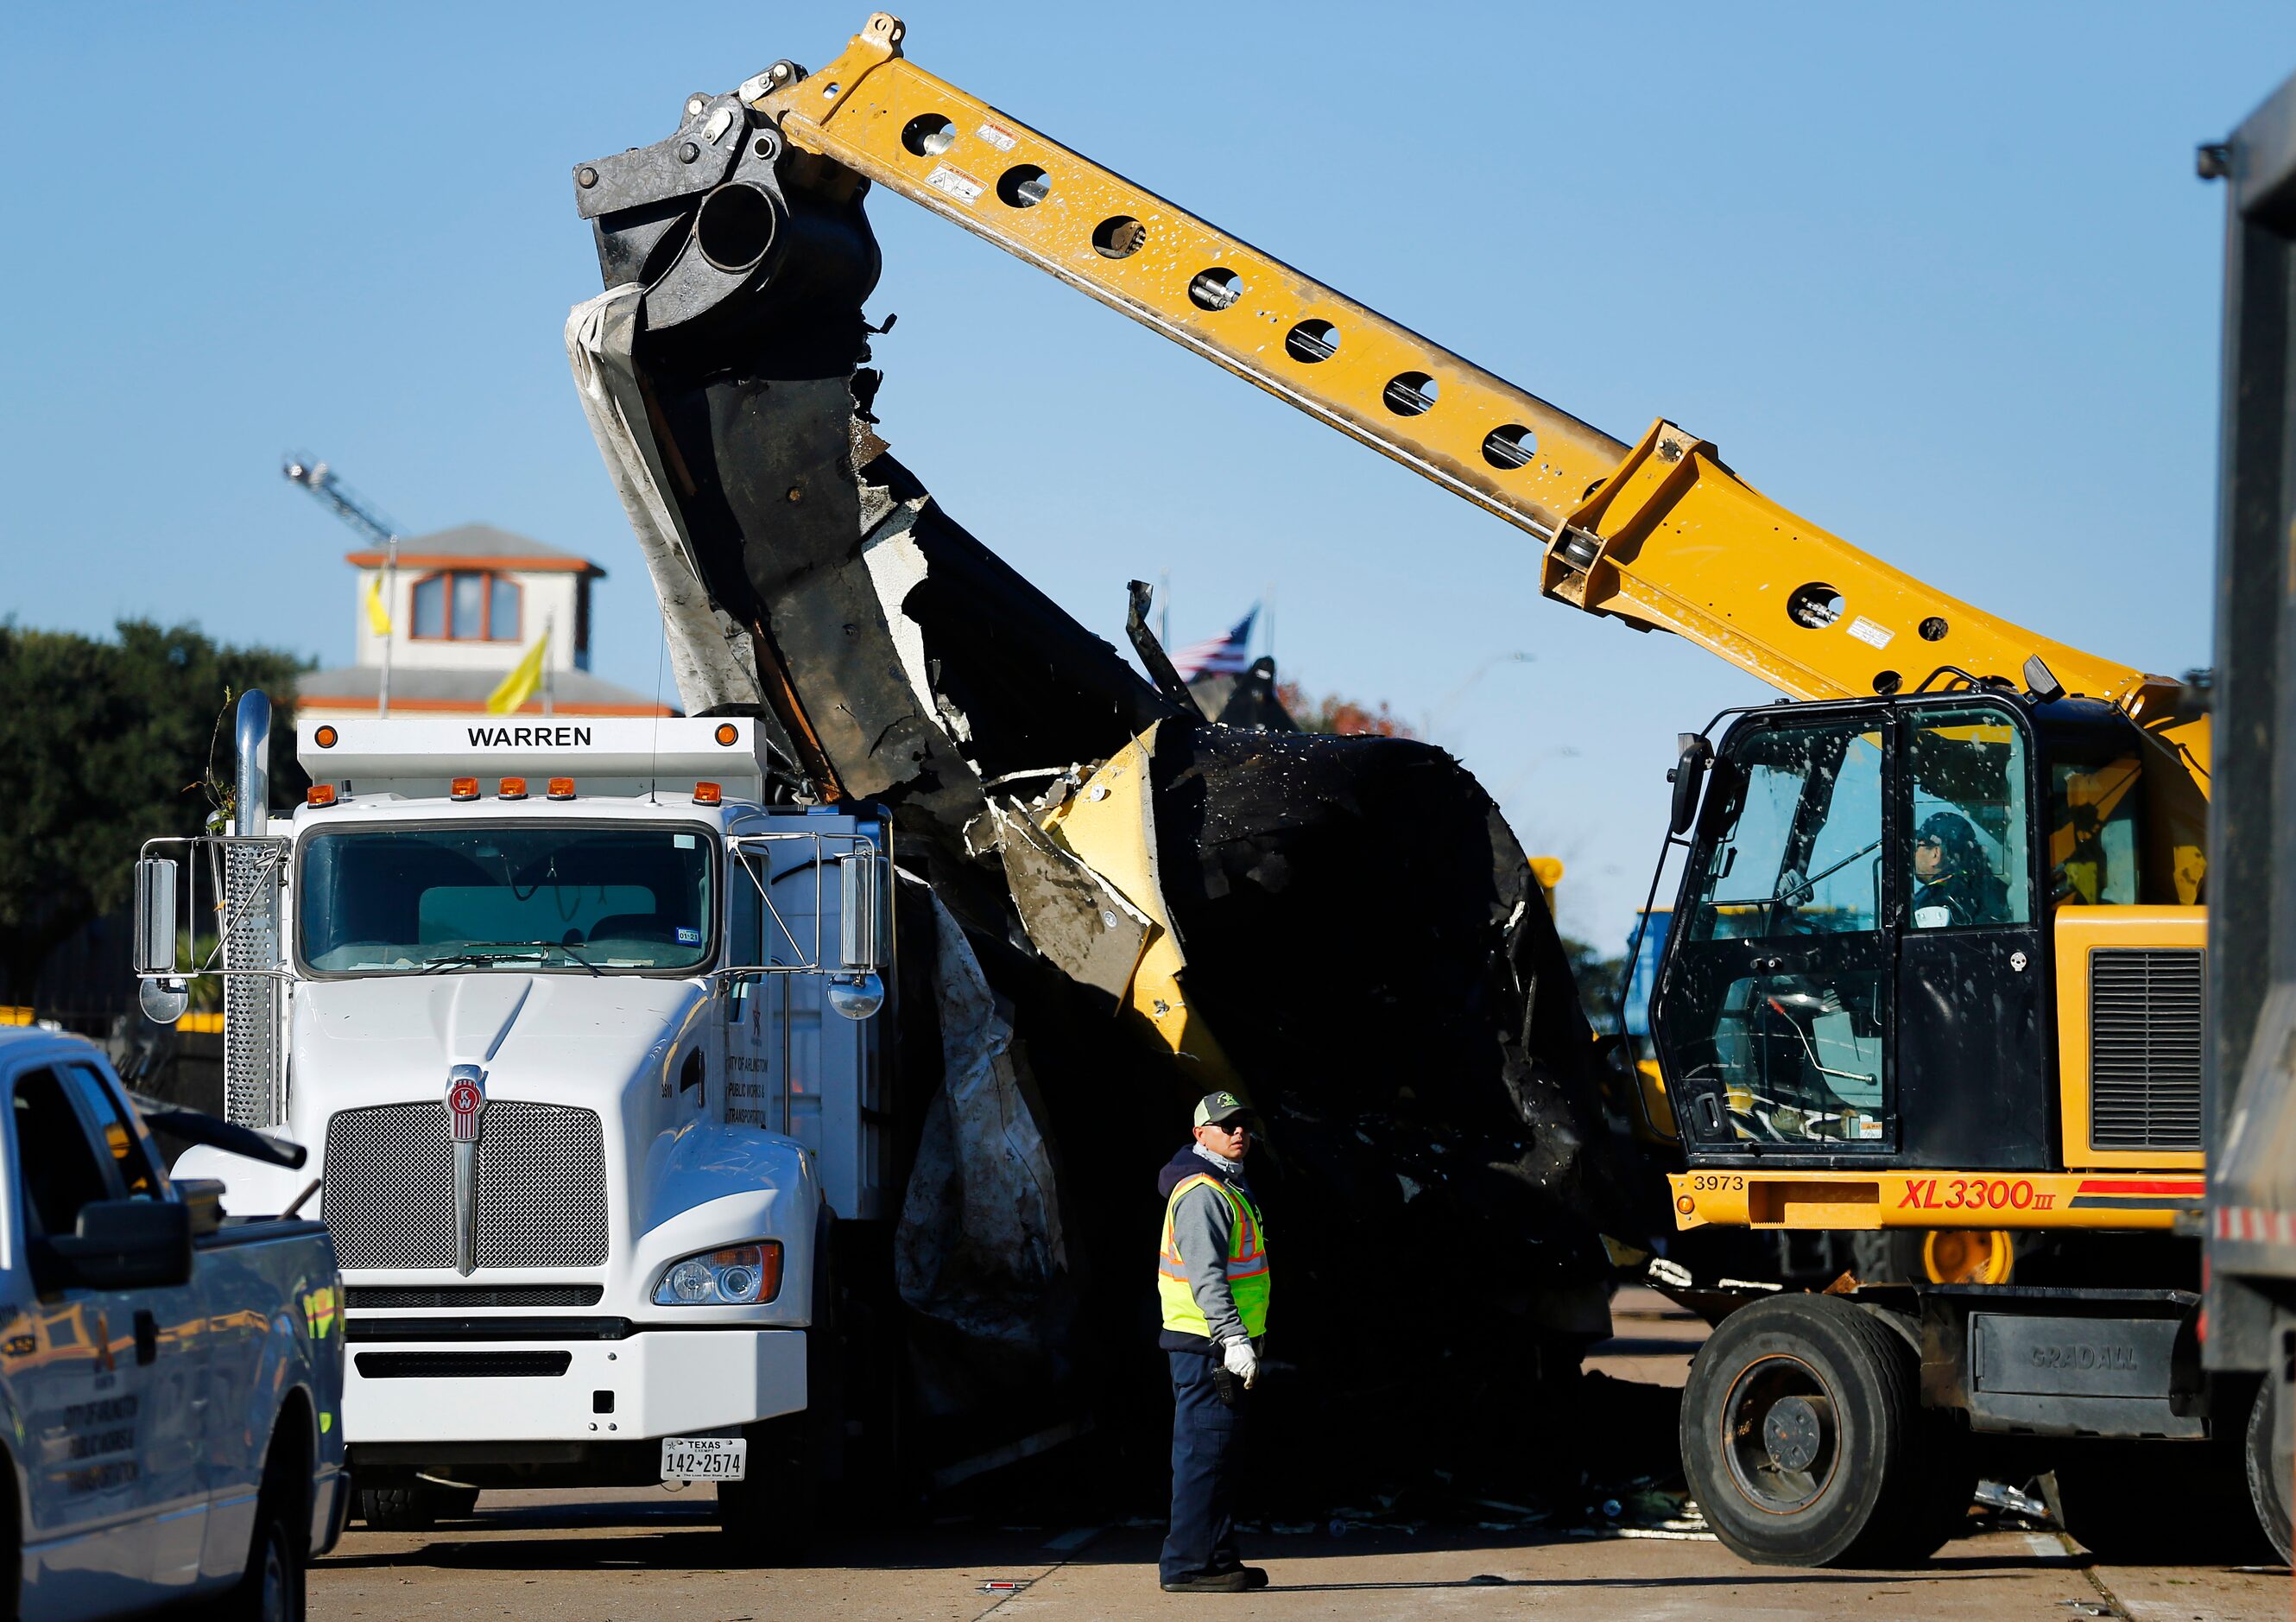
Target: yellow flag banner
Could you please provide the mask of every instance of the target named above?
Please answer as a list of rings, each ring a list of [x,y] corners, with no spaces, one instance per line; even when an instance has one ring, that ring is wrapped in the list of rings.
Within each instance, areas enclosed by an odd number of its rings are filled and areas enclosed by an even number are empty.
[[[392,624],[382,594],[381,579],[379,575],[369,580],[365,599],[366,613],[373,633],[379,637],[388,638],[392,632]]]
[[[544,661],[550,634],[546,631],[512,670],[487,700],[486,708],[488,712],[498,714],[511,713],[519,710],[535,696],[541,685]]]

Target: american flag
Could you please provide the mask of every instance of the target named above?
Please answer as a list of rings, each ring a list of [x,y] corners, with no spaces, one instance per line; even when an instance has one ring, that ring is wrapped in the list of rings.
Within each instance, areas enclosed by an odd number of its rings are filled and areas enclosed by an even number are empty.
[[[1171,655],[1175,669],[1184,681],[1192,681],[1201,675],[1238,675],[1245,672],[1250,666],[1248,644],[1259,605],[1256,604],[1228,632],[1191,645]]]

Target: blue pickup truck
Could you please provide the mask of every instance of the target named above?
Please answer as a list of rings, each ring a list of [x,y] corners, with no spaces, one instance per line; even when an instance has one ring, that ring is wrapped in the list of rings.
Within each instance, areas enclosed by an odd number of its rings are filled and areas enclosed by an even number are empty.
[[[226,1218],[214,1184],[170,1183],[149,1128],[98,1050],[76,1037],[29,1029],[0,1030],[0,1086],[8,1104],[0,1152],[0,1618],[107,1617],[198,1596],[228,1617],[300,1618],[305,1560],[333,1546],[348,1507],[340,1415],[343,1353],[336,1255],[317,1222]],[[154,1116],[149,1121],[178,1136],[294,1165],[301,1151],[200,1115]]]

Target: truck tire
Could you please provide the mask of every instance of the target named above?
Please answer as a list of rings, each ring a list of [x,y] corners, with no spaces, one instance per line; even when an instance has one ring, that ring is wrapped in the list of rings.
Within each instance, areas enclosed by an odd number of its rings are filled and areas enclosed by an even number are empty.
[[[2011,1281],[2021,1251],[2031,1248],[2030,1239],[2021,1244],[2020,1236],[2008,1231],[1896,1229],[1857,1231],[1849,1237],[1853,1271],[1861,1284],[1975,1283],[2003,1284]]]
[[[744,1429],[750,1443],[746,1479],[724,1483],[718,1486],[718,1517],[729,1566],[785,1566],[798,1564],[813,1547],[818,1519],[819,1478],[811,1462],[812,1415],[808,1412]]]
[[[416,1483],[380,1488],[360,1487],[357,1494],[360,1517],[369,1529],[379,1531],[416,1531],[432,1529],[440,1517],[469,1513],[478,1496],[474,1489],[442,1487]],[[465,1494],[469,1503],[457,1509],[456,1505]]]
[[[1767,1297],[1727,1315],[1693,1360],[1679,1423],[1684,1467],[1693,1493],[1721,1543],[1756,1563],[1802,1566],[1892,1564],[1931,1552],[1943,1535],[1936,1471],[1924,1472],[1921,1454],[1931,1430],[1917,1404],[1915,1359],[1906,1340],[1860,1308],[1837,1297],[1798,1293]]]
[[[730,1564],[793,1566],[809,1554],[817,1536],[824,1492],[841,1467],[843,1411],[837,1344],[836,1294],[823,1223],[816,1231],[811,1313],[806,1347],[808,1405],[804,1411],[743,1428],[749,1442],[747,1478],[718,1486],[718,1518]]]
[[[2292,1561],[2291,1478],[2284,1461],[2276,1461],[2277,1380],[2268,1376],[2259,1385],[2244,1428],[2243,1461],[2251,1501],[2261,1528],[2284,1564]]]
[[[2267,1539],[2251,1500],[2244,1453],[2245,1413],[2241,1431],[2206,1441],[2098,1443],[2061,1455],[2054,1470],[2057,1505],[2066,1531],[2100,1559],[2116,1564],[2210,1564],[2262,1555]]]
[[[207,1614],[220,1622],[305,1622],[308,1491],[295,1446],[286,1438],[275,1439],[258,1496],[255,1527],[247,1567],[238,1584],[207,1608]]]
[[[433,1516],[439,1519],[463,1519],[472,1517],[480,1500],[481,1488],[426,1482],[420,1485],[419,1489],[431,1501]]]

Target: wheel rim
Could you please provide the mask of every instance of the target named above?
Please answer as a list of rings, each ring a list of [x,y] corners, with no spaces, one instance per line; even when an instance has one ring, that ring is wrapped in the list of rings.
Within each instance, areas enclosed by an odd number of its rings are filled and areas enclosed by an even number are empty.
[[[2013,1236],[2005,1231],[1941,1230],[1925,1234],[1923,1245],[1923,1270],[1931,1282],[1999,1284],[2008,1282],[2013,1272],[2014,1250]]]
[[[286,1557],[276,1532],[266,1539],[263,1569],[260,1615],[265,1622],[291,1622]]]
[[[1757,1360],[1737,1373],[1722,1405],[1722,1453],[1734,1486],[1752,1505],[1768,1514],[1789,1515],[1807,1510],[1824,1494],[1834,1475],[1841,1453],[1833,1392],[1816,1370],[1798,1357],[1774,1355]]]

